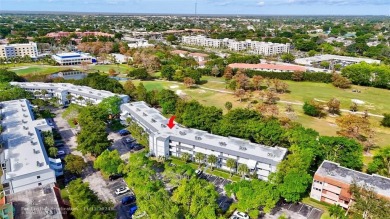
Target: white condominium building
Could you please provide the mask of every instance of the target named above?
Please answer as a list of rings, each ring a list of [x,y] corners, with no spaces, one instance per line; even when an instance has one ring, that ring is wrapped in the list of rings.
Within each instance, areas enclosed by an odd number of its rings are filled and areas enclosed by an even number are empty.
[[[55,97],[58,98],[59,103],[63,105],[73,103],[81,105],[94,104],[98,104],[105,98],[113,96],[118,96],[122,99],[122,103],[126,103],[130,100],[129,96],[121,94],[115,94],[109,91],[93,89],[89,87],[85,86],[79,86],[68,83],[54,83],[32,82],[11,82],[10,84],[15,86],[19,86],[27,91],[32,92],[35,97],[43,99]],[[42,92],[43,90],[46,90],[42,93]]]
[[[3,173],[1,180],[5,195],[11,194],[42,186],[56,182],[56,176],[62,175],[62,165],[60,159],[53,159],[49,158],[45,149],[40,131],[51,131],[51,128],[44,119],[35,120],[28,100],[22,99],[16,100],[0,102],[1,123],[2,129],[0,141],[2,145],[0,157],[1,166]]]
[[[20,57],[29,56],[32,58],[37,58],[38,54],[37,44],[32,42],[30,43],[20,44],[16,44],[0,45],[0,58],[5,58],[7,59],[15,57]]]
[[[226,39],[213,39],[200,35],[196,36],[182,36],[182,42],[183,44],[199,46],[205,47],[220,48],[226,48],[232,51],[242,51],[246,50],[251,53],[254,54],[269,56],[285,53],[289,53],[290,49],[290,43],[284,44],[265,42],[253,41],[249,40],[243,41],[238,41],[230,39],[224,38]]]
[[[248,166],[251,174],[256,173],[259,179],[267,180],[270,173],[276,171],[276,166],[283,160],[287,153],[287,149],[279,147],[270,147],[252,143],[246,140],[230,137],[225,137],[212,134],[201,130],[185,128],[177,123],[173,129],[169,129],[166,125],[168,120],[160,114],[158,110],[149,107],[146,103],[141,101],[121,105],[121,119],[130,118],[141,126],[149,135],[149,146],[151,155],[158,157],[167,157],[172,156],[179,157],[184,153],[190,154],[193,160],[197,152],[207,155],[215,155],[218,160],[215,167],[227,170],[231,170],[226,165],[227,159],[231,158],[237,161],[237,165],[244,164]]]

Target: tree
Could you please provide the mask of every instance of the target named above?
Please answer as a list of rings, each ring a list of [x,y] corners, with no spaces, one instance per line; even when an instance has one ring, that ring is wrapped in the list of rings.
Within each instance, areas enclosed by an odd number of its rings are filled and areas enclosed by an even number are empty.
[[[350,88],[351,86],[351,81],[347,78],[342,76],[342,75],[335,73],[333,73],[332,76],[332,84],[336,87],[344,89]]]
[[[303,106],[304,113],[307,115],[315,117],[321,117],[323,113],[322,110],[323,110],[323,106],[315,101],[313,100],[309,102],[306,101]]]
[[[167,34],[166,40],[171,43],[177,40],[177,37],[175,35],[171,34],[169,34],[168,36]]]
[[[390,127],[390,114],[388,113],[386,113],[382,115],[384,116],[384,117],[381,122],[381,125],[385,127]]]
[[[238,97],[240,102],[242,102],[242,100],[246,93],[244,89],[236,89],[235,93],[235,97],[236,95]]]
[[[366,148],[368,153],[370,146],[370,141],[372,137],[373,133],[369,120],[366,118],[361,117],[357,115],[351,114],[347,114],[336,119],[336,124],[340,127],[340,131],[337,132],[339,135],[355,139],[362,143]]]
[[[279,110],[277,105],[275,104],[268,104],[265,103],[258,105],[257,109],[263,116],[276,117],[279,115]]]
[[[224,70],[224,77],[226,81],[228,81],[232,79],[233,75],[233,69],[231,67],[227,66]]]
[[[116,116],[114,115],[119,115],[121,111],[120,108],[121,103],[122,105],[122,99],[118,96],[113,96],[105,98],[104,98],[98,105],[101,110],[106,114],[111,116],[112,117]]]
[[[80,175],[83,171],[84,169],[87,165],[88,164],[84,162],[84,158],[80,156],[72,154],[68,154],[67,156],[66,154],[65,161],[66,165],[65,166],[65,170],[71,172],[71,173]]]
[[[261,98],[264,103],[269,104],[276,104],[276,103],[279,98],[278,99],[278,94],[275,92],[271,90],[267,90],[262,92],[261,91],[260,96]]]
[[[188,179],[183,179],[178,187],[174,192],[172,196],[172,201],[181,207],[184,214],[184,218],[217,218],[217,214],[216,212],[218,208],[217,202],[218,194],[215,189],[213,184],[201,179],[195,178]]]
[[[338,99],[334,98],[332,98],[332,99],[328,101],[327,105],[328,109],[328,112],[332,114],[339,114],[340,112],[340,101]]]
[[[4,68],[0,68],[0,83],[16,81],[22,81],[23,78],[19,77],[15,72],[9,71],[8,70]]]
[[[173,90],[163,89],[158,93],[157,97],[159,105],[161,106],[163,110],[163,114],[174,114],[176,109],[176,104],[179,98],[178,97]]]
[[[252,81],[253,85],[256,90],[260,90],[261,88],[262,83],[264,79],[262,76],[256,75],[254,77],[253,75]]]
[[[91,218],[108,219],[115,218],[116,212],[111,210],[114,207],[112,203],[102,202],[94,192],[89,187],[89,183],[83,183],[81,179],[77,179],[72,181],[71,181],[67,187],[68,195],[69,193],[69,199],[71,206],[77,206],[77,208],[72,209],[72,215],[77,219]]]
[[[355,213],[361,215],[363,219],[382,218],[387,218],[390,214],[390,202],[383,198],[379,197],[373,188],[367,185],[362,185],[352,184],[350,188],[350,192],[354,198],[354,202],[352,206],[351,205],[351,210]]]
[[[220,74],[220,73],[219,69],[217,65],[216,65],[212,68],[211,73],[212,75],[216,77]]]
[[[171,80],[172,80],[175,73],[175,69],[170,65],[164,65],[163,67],[162,65],[161,73],[161,77],[165,78],[170,81]]]
[[[147,97],[147,91],[142,82],[137,86],[136,92],[137,96],[136,94],[138,100],[141,101],[146,101]]]
[[[227,158],[226,165],[229,169],[230,167],[231,173],[232,176],[234,169],[235,171],[236,165],[237,165],[236,160],[232,159],[233,158],[229,158],[228,160]]]
[[[291,63],[295,61],[295,56],[290,53],[285,53],[281,55],[281,58],[283,62]]]
[[[215,165],[216,165],[218,158],[214,155],[208,155],[207,158],[207,162],[210,164],[211,168],[212,170]]]
[[[314,50],[310,50],[308,53],[309,58],[310,57],[315,56],[317,52]]]
[[[87,71],[89,67],[89,63],[85,61],[82,61],[81,64],[83,70],[86,71]]]
[[[147,69],[143,68],[138,68],[136,69],[135,69],[129,72],[128,76],[134,78],[144,80],[149,78],[150,76],[147,71]]]
[[[195,154],[195,159],[199,164],[200,166],[202,163],[202,161],[203,163],[206,157],[206,155],[202,153],[198,152]]]
[[[191,155],[189,153],[185,152],[181,154],[181,159],[186,162],[189,162],[187,161],[191,159]]]
[[[103,121],[97,121],[93,118],[82,118],[89,121],[83,124],[79,114],[79,119],[81,127],[81,132],[77,136],[78,150],[80,150],[83,154],[90,153],[95,156],[100,154],[106,150],[110,145],[110,141],[107,139],[108,135],[106,131],[106,127]]]
[[[229,111],[232,109],[233,105],[231,102],[227,101],[225,104],[225,108]]]
[[[302,71],[294,71],[292,75],[292,77],[291,75],[293,81],[303,81],[304,76],[304,72]]]
[[[233,78],[237,83],[236,84],[236,89],[241,89],[245,90],[249,88],[249,84],[250,84],[249,78],[243,71],[239,70],[238,70],[236,74]]]
[[[117,74],[115,70],[112,68],[111,69],[110,68],[108,72],[110,76],[115,76]]]
[[[383,148],[382,147],[374,157],[373,160],[368,166],[367,172],[370,173],[376,173],[383,176],[388,177],[390,177],[390,146]]]
[[[339,219],[348,219],[347,215],[346,217],[346,211],[340,206],[335,204],[331,206],[328,209],[329,213],[332,218]]]
[[[49,147],[49,156],[53,158],[57,157],[58,149],[55,147]]]
[[[245,164],[239,164],[237,169],[238,173],[242,176],[243,179],[245,175],[249,173],[249,169],[247,165]]]
[[[193,86],[195,84],[195,80],[189,77],[185,77],[183,80],[184,85],[188,88]]]
[[[127,95],[131,97],[135,97],[136,95],[136,88],[132,81],[133,80],[127,80],[123,86],[126,96]]]
[[[322,61],[321,63],[320,61],[320,66],[325,69],[329,69],[330,65],[331,64],[327,61]]]
[[[100,154],[94,162],[94,168],[101,170],[104,173],[108,175],[116,174],[120,172],[119,167],[124,164],[124,162],[121,158],[119,153],[116,149],[112,151],[106,150],[104,152]]]

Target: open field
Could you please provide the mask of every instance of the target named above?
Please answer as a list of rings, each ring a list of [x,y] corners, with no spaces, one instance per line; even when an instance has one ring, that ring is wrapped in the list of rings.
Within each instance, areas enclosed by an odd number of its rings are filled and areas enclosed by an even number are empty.
[[[329,84],[306,82],[295,82],[287,81],[290,86],[290,93],[281,95],[281,100],[296,102],[302,102],[315,98],[326,101],[334,97],[339,98],[342,103],[342,108],[348,109],[352,99],[358,99],[367,102],[370,100],[370,105],[365,107],[361,106],[358,110],[362,111],[367,108],[370,113],[379,114],[390,111],[390,104],[390,91],[374,88],[370,88],[358,86],[354,86],[354,89],[359,89],[362,93],[353,93],[351,89],[345,90],[336,88]],[[185,95],[185,98],[194,99],[207,106],[215,106],[220,108],[227,112],[224,106],[225,102],[229,101],[233,103],[233,107],[246,107],[250,106],[250,101],[240,102],[237,97],[229,93],[225,93],[204,89],[207,88],[231,92],[230,90],[225,89],[224,78],[204,77],[203,79],[209,81],[198,88],[187,88],[181,83],[169,81],[142,81],[147,90],[153,90],[170,89],[181,95]],[[337,135],[338,128],[335,123],[336,117],[330,115],[325,118],[320,119],[311,117],[304,114],[301,105],[293,105],[296,115],[294,121],[301,123],[304,127],[311,128],[317,131],[322,135],[335,136]],[[370,121],[376,132],[376,142],[380,147],[390,145],[390,128],[385,128],[380,126],[380,118],[370,117]],[[278,103],[280,115],[285,116],[286,103]],[[254,91],[252,100],[258,99],[258,93]],[[135,79],[134,84],[137,85],[141,82]],[[385,94],[389,91],[389,95]]]

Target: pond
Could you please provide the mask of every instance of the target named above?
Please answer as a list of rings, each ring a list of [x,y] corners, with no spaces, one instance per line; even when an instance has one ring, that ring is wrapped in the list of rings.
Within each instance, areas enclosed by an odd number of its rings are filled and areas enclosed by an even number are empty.
[[[80,80],[86,77],[88,75],[84,72],[75,70],[73,71],[64,71],[55,73],[50,76],[52,78],[64,78],[66,80],[72,79],[76,80]]]

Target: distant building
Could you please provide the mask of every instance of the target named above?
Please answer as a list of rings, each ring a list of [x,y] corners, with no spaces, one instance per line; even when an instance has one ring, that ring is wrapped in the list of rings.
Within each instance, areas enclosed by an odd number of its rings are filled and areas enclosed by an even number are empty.
[[[375,174],[371,175],[343,167],[336,163],[325,160],[318,169],[315,174],[311,190],[310,197],[316,200],[325,202],[331,204],[335,204],[347,209],[353,204],[353,197],[349,190],[352,184],[355,183],[361,186],[365,184],[373,189],[377,194],[380,197],[390,200],[390,179]]]
[[[38,57],[38,53],[37,44],[32,42],[30,43],[20,44],[16,44],[0,45],[0,58],[5,58],[7,59],[15,57],[20,57],[29,56],[32,58],[36,58]]]
[[[81,38],[87,36],[100,36],[111,37],[115,37],[113,36],[115,35],[111,34],[100,32],[65,32],[59,31],[61,32],[52,32],[47,34],[46,36],[52,38],[54,38],[58,40],[64,37],[68,37],[72,34],[74,33],[79,38]]]
[[[302,65],[308,66],[312,66],[313,64],[317,64],[323,61],[330,61],[342,64],[342,66],[346,66],[352,64],[363,62],[365,62],[371,64],[375,63],[379,64],[380,60],[371,59],[367,58],[362,58],[343,56],[335,55],[331,55],[325,54],[327,55],[320,55],[311,57],[303,58],[299,58],[295,59],[295,63]]]
[[[79,65],[84,62],[90,64],[93,62],[94,58],[87,54],[79,53],[59,53],[61,54],[52,55],[52,59],[58,63],[60,65]]]
[[[143,48],[155,46],[153,44],[149,44],[148,40],[144,39],[138,39],[132,38],[134,39],[127,40],[129,41],[128,46],[130,48]]]
[[[296,65],[291,65],[271,64],[263,64],[265,63],[257,64],[237,63],[228,64],[230,65],[228,66],[234,69],[247,69],[259,71],[278,72],[290,72],[301,71],[305,72],[307,70],[305,67]]]
[[[42,131],[51,131],[52,129],[47,123],[45,119],[35,120],[29,101],[23,99],[10,101],[0,102],[1,109],[0,110],[2,116],[1,123],[3,129],[1,136],[4,149],[2,149],[0,156],[0,161],[3,173],[1,181],[5,195],[16,193],[56,182],[56,176],[62,175],[62,165],[60,159],[52,159],[48,157],[41,134]]]
[[[11,85],[18,86],[26,90],[27,91],[32,92],[35,97],[43,99],[57,97],[60,104],[65,105],[71,103],[80,104],[78,105],[96,104],[100,103],[104,98],[115,96],[119,96],[122,100],[123,103],[127,103],[130,99],[129,96],[121,94],[115,94],[111,92],[103,90],[99,90],[95,89],[85,86],[79,86],[67,83],[54,83],[32,82],[10,82]],[[42,90],[46,90],[47,93],[44,97],[41,93]],[[71,99],[67,100],[70,95]]]
[[[183,153],[187,153],[192,157],[189,159],[194,159],[197,152],[207,155],[215,155],[217,159],[216,167],[229,171],[226,163],[229,158],[234,159],[238,164],[246,164],[251,174],[257,174],[258,178],[263,180],[267,180],[270,173],[275,172],[278,164],[283,160],[287,153],[287,149],[279,147],[273,147],[252,143],[246,140],[232,137],[225,137],[212,134],[201,130],[186,128],[177,123],[173,129],[169,129],[166,125],[168,120],[157,110],[149,107],[146,103],[141,101],[121,105],[121,119],[124,120],[130,118],[141,126],[149,134],[149,144],[150,154],[157,157],[181,157]]]
[[[206,61],[209,55],[208,54],[200,53],[190,53],[186,56],[194,58],[198,63],[200,63]]]
[[[226,39],[213,39],[200,35],[196,36],[182,36],[182,43],[184,44],[198,46],[216,48],[226,48],[232,51],[248,51],[249,53],[261,55],[270,56],[285,53],[289,53],[290,49],[290,44],[283,44],[267,42],[252,41],[250,40],[242,41],[238,41],[230,39],[224,38]]]
[[[111,54],[110,54],[115,60],[116,63],[126,63],[129,61],[127,60],[132,60],[132,57],[130,57],[117,53],[113,53]]]

